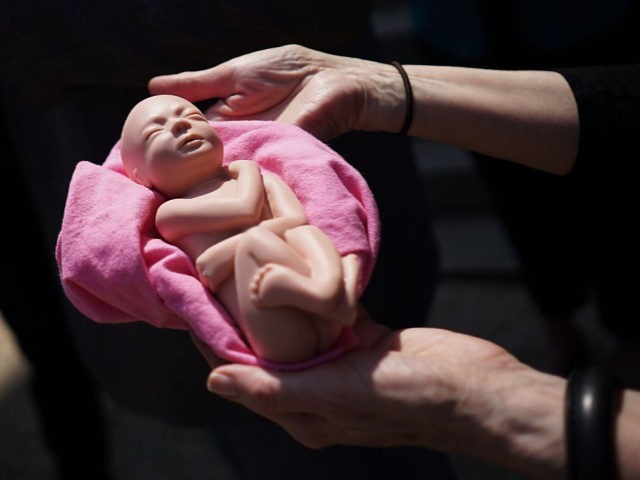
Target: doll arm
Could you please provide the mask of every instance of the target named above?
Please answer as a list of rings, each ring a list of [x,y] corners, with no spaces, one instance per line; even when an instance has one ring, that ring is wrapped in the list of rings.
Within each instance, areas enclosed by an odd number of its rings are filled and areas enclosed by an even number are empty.
[[[284,236],[285,232],[290,229],[307,223],[307,218],[302,204],[288,185],[278,177],[265,171],[263,175],[263,181],[269,207],[270,207],[273,218],[262,221],[259,226],[263,227],[268,229],[277,235]]]
[[[274,175],[265,172],[263,177],[264,186],[273,218],[261,222],[260,226],[267,229],[278,236],[283,238],[286,231],[300,225],[306,224],[307,220],[303,207],[293,192],[284,182]],[[233,272],[235,252],[240,241],[245,234],[242,232],[226,239],[208,248],[196,260],[196,267],[203,282],[213,291]],[[233,165],[244,161],[238,161],[230,163],[230,174],[234,174],[231,168],[244,167],[243,165]]]
[[[234,161],[227,168],[228,175],[237,182],[234,194],[226,195],[212,193],[199,196],[194,198],[176,199],[169,200],[160,206],[156,215],[156,226],[163,237],[170,242],[175,241],[185,235],[204,232],[218,232],[238,230],[257,223],[261,215],[264,202],[264,189],[259,168],[254,162],[246,161]]]

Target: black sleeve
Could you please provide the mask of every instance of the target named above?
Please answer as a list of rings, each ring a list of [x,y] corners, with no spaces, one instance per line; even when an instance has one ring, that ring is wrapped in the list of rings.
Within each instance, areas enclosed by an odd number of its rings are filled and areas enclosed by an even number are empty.
[[[631,64],[572,68],[557,70],[568,82],[573,91],[577,103],[580,126],[580,136],[578,154],[574,171],[586,171],[600,175],[615,176],[619,178],[637,167],[640,155],[640,64]]]

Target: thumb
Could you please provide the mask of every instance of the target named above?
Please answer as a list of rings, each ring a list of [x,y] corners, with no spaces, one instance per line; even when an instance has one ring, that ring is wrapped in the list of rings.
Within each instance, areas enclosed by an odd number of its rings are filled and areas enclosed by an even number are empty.
[[[224,98],[232,94],[231,72],[227,66],[223,64],[204,70],[192,72],[185,72],[174,74],[153,77],[148,83],[148,90],[152,95],[165,94],[170,94],[182,97],[192,102],[213,98]]]
[[[294,407],[286,399],[286,392],[282,392],[283,380],[280,373],[272,372],[254,366],[235,364],[227,364],[213,370],[207,379],[207,388],[212,392],[228,400],[239,403],[253,411],[268,418],[272,418]]]

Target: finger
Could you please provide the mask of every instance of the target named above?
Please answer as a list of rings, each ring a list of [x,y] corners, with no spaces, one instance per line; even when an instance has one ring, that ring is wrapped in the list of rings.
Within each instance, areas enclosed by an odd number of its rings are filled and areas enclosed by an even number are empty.
[[[254,117],[262,115],[274,116],[274,113],[270,113],[264,104],[260,102],[256,102],[255,99],[249,98],[245,95],[240,93],[234,93],[224,98],[220,98],[206,110],[206,115],[217,115],[223,117],[227,117],[234,118],[239,117],[256,119]]]
[[[244,120],[268,120],[270,121],[277,120],[277,115],[270,111],[257,113],[241,112],[237,110],[230,110],[224,109],[218,110],[209,108],[205,113],[205,117],[210,121],[221,121]],[[223,111],[228,113],[222,113]]]
[[[308,371],[289,373],[268,371],[258,367],[235,364],[227,364],[214,369],[207,380],[207,389],[227,399],[241,404],[253,411],[268,418],[272,418],[288,413],[299,413],[313,411],[319,407],[314,395],[308,393],[314,389],[309,387]]]
[[[208,380],[207,385],[209,390],[227,399],[241,404],[247,408],[279,425],[290,434],[293,438],[307,447],[315,449],[323,448],[334,443],[327,431],[327,423],[324,416],[306,412],[305,409],[312,411],[314,407],[307,401],[297,400],[299,393],[291,393],[292,387],[290,381],[284,386],[281,378],[277,375],[258,368],[244,365],[226,365],[213,371]],[[284,374],[289,381],[289,375]]]
[[[282,118],[281,113],[284,107],[281,105],[272,106],[263,102],[258,102],[250,103],[243,95],[235,94],[225,99],[220,99],[208,108],[205,113],[206,118],[213,121],[236,120],[277,120],[282,122],[296,124]]]
[[[242,365],[226,365],[214,369],[209,376],[207,382],[207,387],[211,392],[230,400],[241,404],[253,411],[269,418],[279,411],[281,407],[277,406],[281,381],[274,375],[257,367]]]
[[[151,79],[148,84],[148,88],[151,94],[155,95],[162,94],[171,94],[179,96],[193,102],[213,98],[223,98],[233,94],[232,68],[224,64],[220,65],[204,70],[192,72],[184,72],[176,74],[157,76]]]

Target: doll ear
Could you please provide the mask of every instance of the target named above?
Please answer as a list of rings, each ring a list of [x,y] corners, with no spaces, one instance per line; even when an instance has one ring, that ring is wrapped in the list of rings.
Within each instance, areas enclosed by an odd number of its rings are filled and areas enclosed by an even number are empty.
[[[132,174],[133,172],[133,179],[138,183],[150,189],[152,185],[150,181],[145,177],[141,174],[138,168],[134,168]]]

